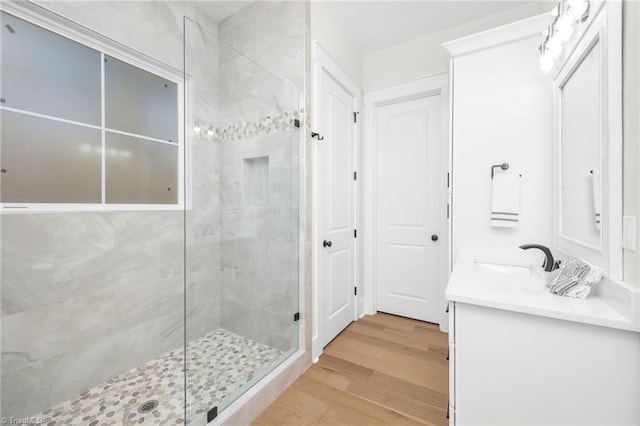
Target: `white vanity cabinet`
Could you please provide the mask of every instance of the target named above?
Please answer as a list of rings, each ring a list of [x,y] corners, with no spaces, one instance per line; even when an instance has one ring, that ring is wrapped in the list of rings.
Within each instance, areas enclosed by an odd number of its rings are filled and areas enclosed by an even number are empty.
[[[624,330],[458,302],[449,302],[450,327],[450,403],[449,412],[450,424],[459,426],[470,425],[640,425],[640,333]]]

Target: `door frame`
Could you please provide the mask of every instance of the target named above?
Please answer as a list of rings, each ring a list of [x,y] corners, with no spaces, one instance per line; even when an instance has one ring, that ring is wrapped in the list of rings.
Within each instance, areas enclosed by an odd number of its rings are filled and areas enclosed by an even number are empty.
[[[311,237],[312,253],[312,354],[312,361],[316,363],[323,350],[323,331],[325,319],[325,308],[324,294],[321,290],[320,282],[322,275],[320,268],[321,244],[323,232],[320,228],[323,222],[320,216],[320,182],[321,170],[318,153],[320,141],[313,139],[313,171],[312,193],[313,203],[316,207],[312,213],[312,233]],[[328,74],[335,82],[346,90],[354,99],[354,111],[361,112],[363,93],[360,87],[316,39],[312,47],[312,100],[313,112],[311,118],[312,127],[313,131],[323,134],[322,110],[322,79],[323,73]],[[354,308],[354,320],[364,314],[364,295],[363,286],[360,282],[362,275],[362,238],[356,238],[355,245],[354,283],[358,288],[358,294],[355,299]],[[362,130],[363,114],[359,114],[357,122],[353,127],[354,135],[353,170],[360,175],[362,159]],[[357,230],[362,222],[362,179],[358,178],[355,185],[354,198],[354,225]]]
[[[377,253],[377,222],[376,205],[377,201],[376,168],[377,140],[376,142],[377,111],[379,107],[402,101],[433,95],[440,95],[441,103],[441,156],[442,172],[447,174],[442,181],[448,183],[438,193],[438,202],[442,206],[441,233],[441,257],[440,266],[442,279],[440,285],[440,328],[446,332],[447,326],[446,301],[444,295],[449,274],[449,247],[450,243],[449,226],[450,220],[448,178],[450,172],[449,161],[449,79],[447,71],[406,81],[365,92],[364,97],[365,121],[365,135],[363,155],[363,236],[365,242],[363,256],[364,313],[372,315],[378,311],[376,298],[377,290],[377,266],[375,261]]]

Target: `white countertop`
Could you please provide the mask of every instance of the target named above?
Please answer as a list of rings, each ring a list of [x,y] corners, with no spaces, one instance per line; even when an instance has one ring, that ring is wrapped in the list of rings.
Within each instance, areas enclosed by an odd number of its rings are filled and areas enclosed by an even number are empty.
[[[476,271],[475,262],[527,264],[521,262],[517,263],[497,257],[492,259],[463,256],[456,262],[445,293],[446,300],[529,314],[632,331],[640,331],[640,326],[614,309],[601,299],[591,293],[585,300],[553,295],[546,286],[542,268],[536,266],[536,276],[526,277],[515,274],[504,274]]]

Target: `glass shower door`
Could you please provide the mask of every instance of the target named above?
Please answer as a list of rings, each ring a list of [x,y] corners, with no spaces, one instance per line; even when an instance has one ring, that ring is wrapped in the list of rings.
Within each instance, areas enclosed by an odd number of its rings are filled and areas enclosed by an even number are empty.
[[[191,424],[204,424],[228,406],[255,383],[298,349],[298,296],[299,282],[298,264],[299,120],[299,97],[295,88],[222,41],[204,27],[185,18],[186,146],[186,191],[188,202],[186,213],[186,418]]]

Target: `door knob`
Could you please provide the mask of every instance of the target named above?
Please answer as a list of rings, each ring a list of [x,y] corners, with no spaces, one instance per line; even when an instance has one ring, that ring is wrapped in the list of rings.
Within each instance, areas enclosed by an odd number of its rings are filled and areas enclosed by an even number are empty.
[[[438,241],[438,237],[439,239],[438,235],[434,234],[431,236],[431,240],[435,242],[436,241]]]
[[[323,243],[323,247],[330,247],[332,246],[332,242],[327,240],[324,240]]]

